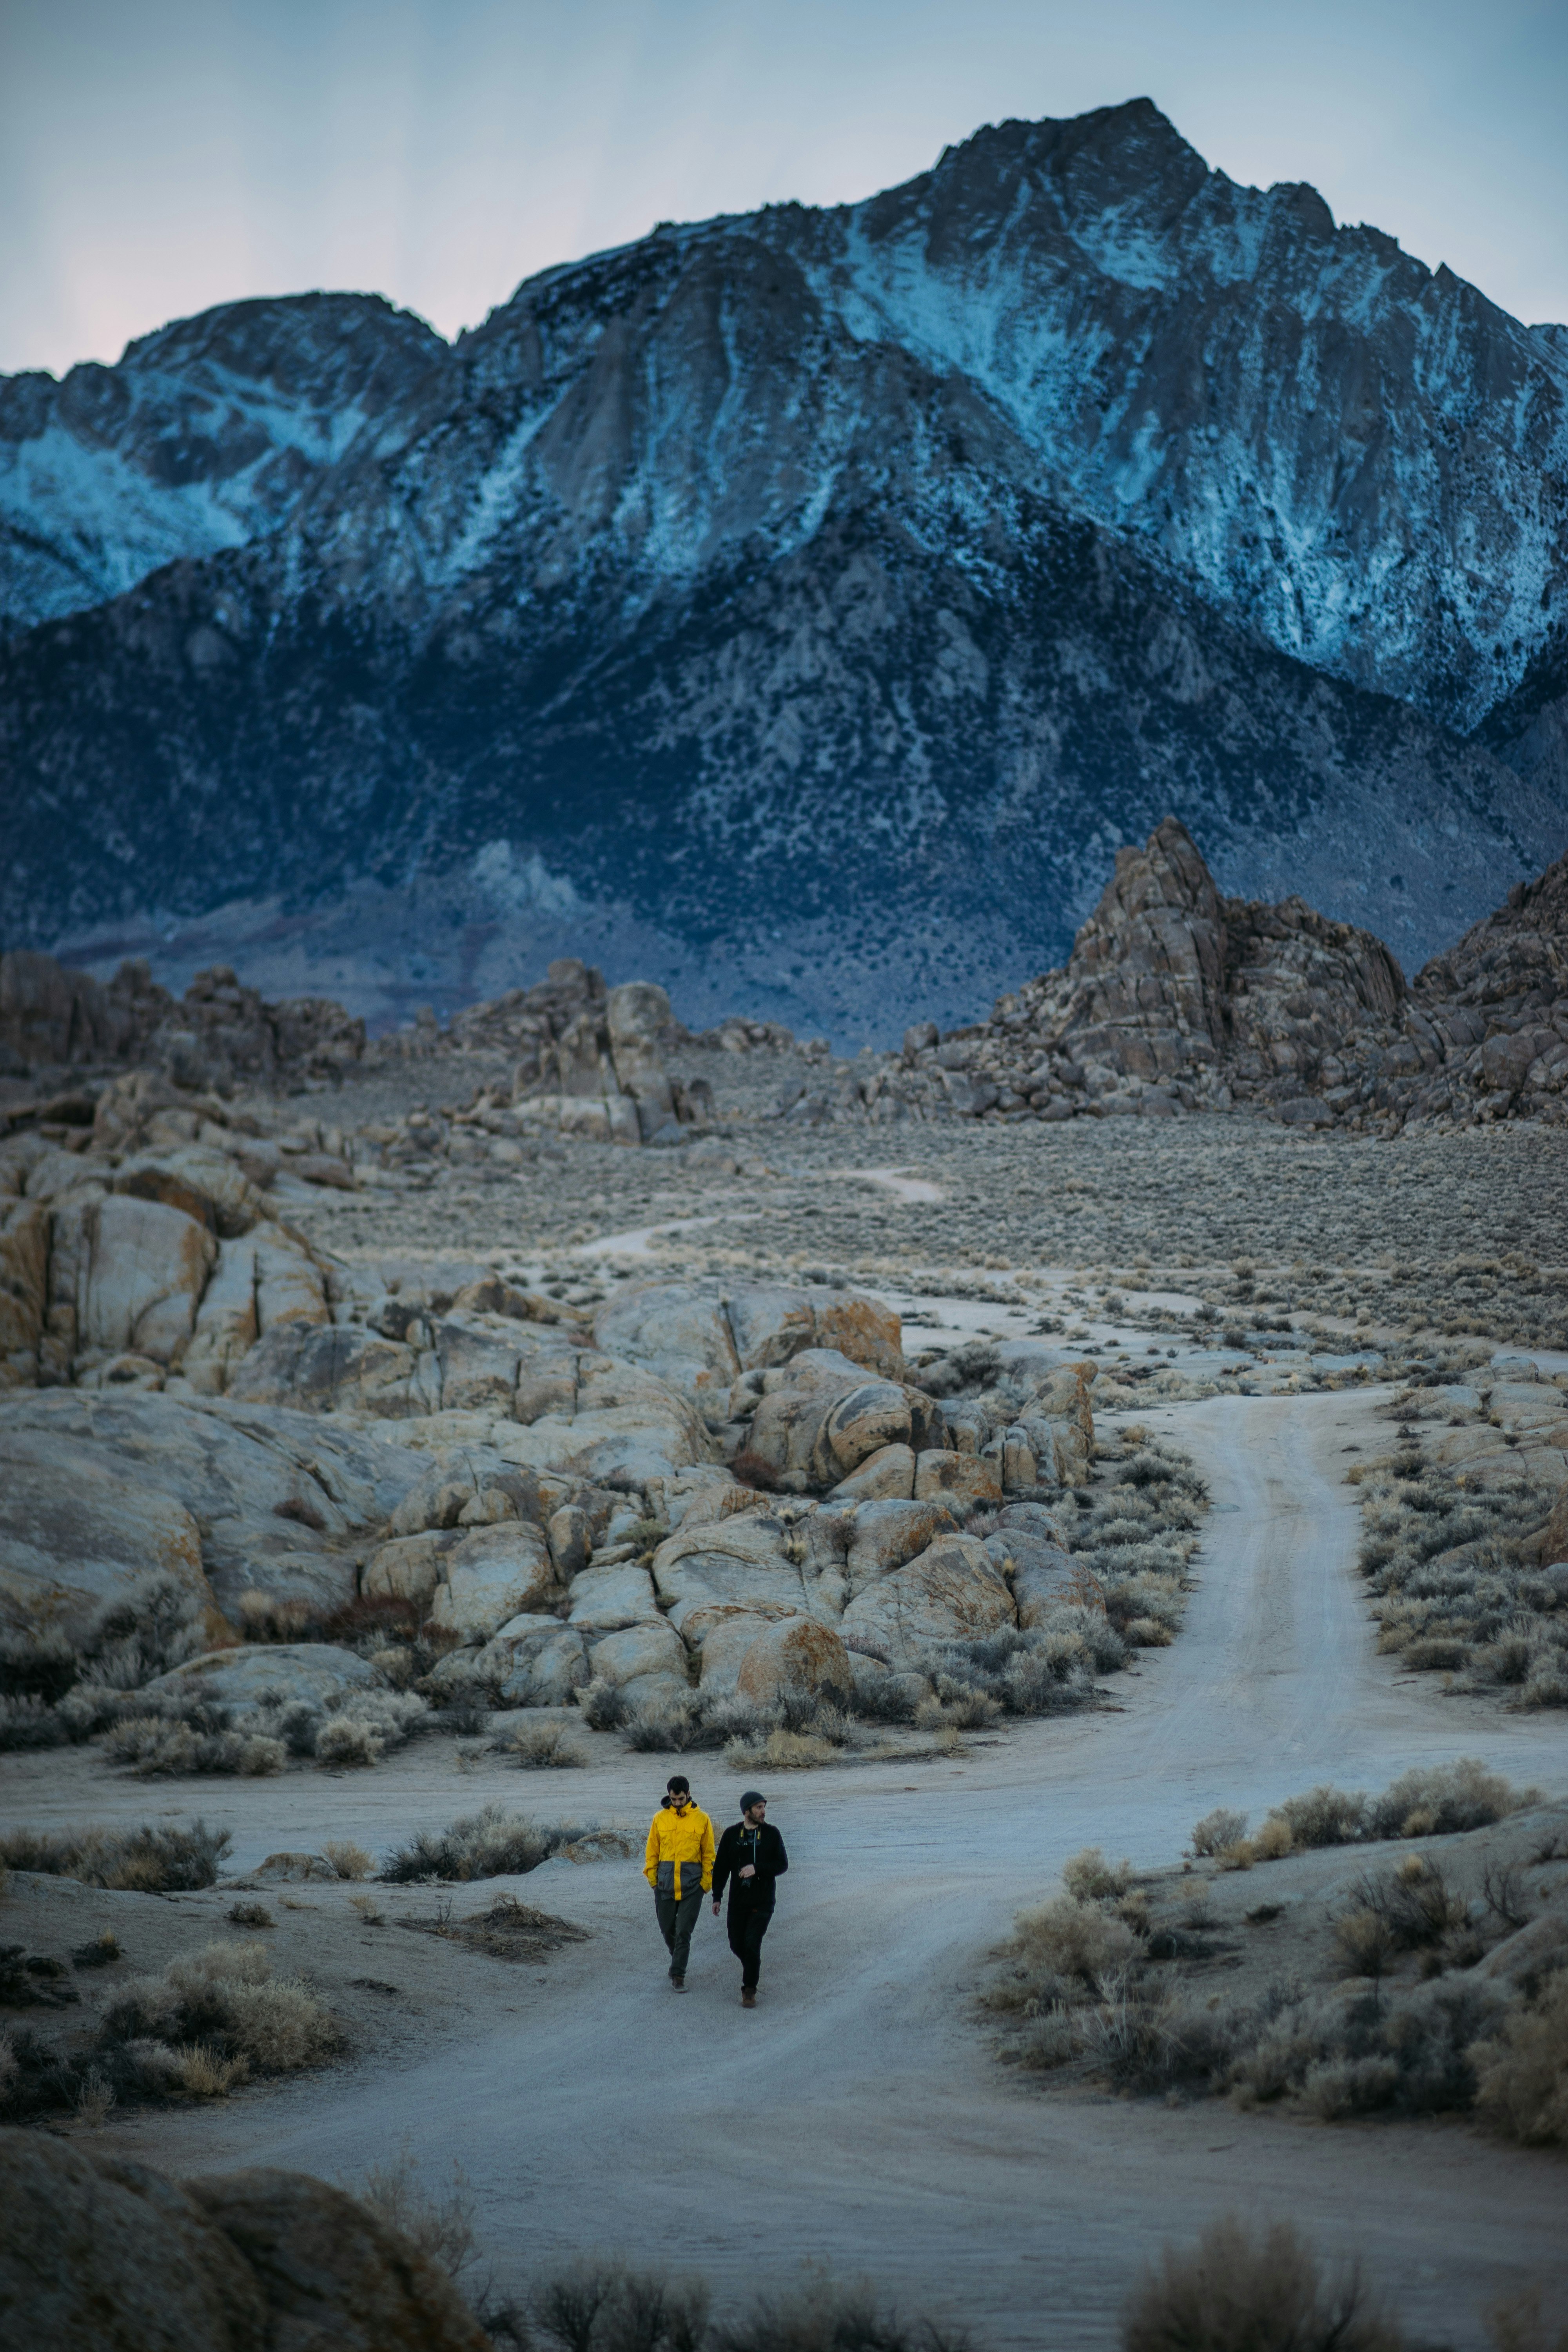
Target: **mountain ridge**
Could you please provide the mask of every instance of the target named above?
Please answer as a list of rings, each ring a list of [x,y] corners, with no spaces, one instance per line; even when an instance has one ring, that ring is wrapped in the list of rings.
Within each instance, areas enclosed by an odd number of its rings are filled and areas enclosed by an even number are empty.
[[[953,976],[945,1018],[1065,946],[1106,853],[1182,805],[1243,896],[1302,890],[1419,963],[1560,850],[1568,792],[1560,733],[1523,705],[1563,647],[1554,589],[1568,573],[1568,370],[1545,341],[1372,230],[1341,230],[1310,190],[1237,190],[1144,101],[1064,122],[994,126],[900,189],[826,213],[791,205],[676,228],[536,277],[452,346],[412,340],[379,404],[266,534],[153,572],[120,598],[27,631],[0,661],[0,748],[21,783],[17,862],[0,899],[7,932],[40,945],[259,900],[330,928],[353,892],[382,892],[390,930],[438,882],[465,943],[438,970],[470,966],[476,928],[540,961],[539,923],[483,876],[544,869],[605,927],[661,928],[672,949],[731,959],[751,1003],[892,1028],[930,990],[888,978],[892,942],[915,926]],[[827,924],[843,972],[772,953],[752,916],[759,886],[777,897],[792,936]]]

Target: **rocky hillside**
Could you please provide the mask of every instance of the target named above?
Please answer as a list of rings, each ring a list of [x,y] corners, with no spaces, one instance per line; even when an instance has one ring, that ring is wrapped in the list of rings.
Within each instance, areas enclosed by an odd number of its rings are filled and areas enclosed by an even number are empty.
[[[1568,1117],[1568,858],[1510,894],[1508,902],[1407,983],[1398,961],[1375,935],[1322,916],[1296,895],[1278,904],[1224,897],[1186,827],[1167,817],[1140,848],[1125,847],[1067,963],[1001,996],[987,1022],[944,1030],[929,1019],[907,1030],[901,1053],[835,1063],[823,1038],[798,1047],[801,1076],[774,1104],[774,1115],[797,1122],[898,1118],[1045,1119],[1255,1109],[1289,1125],[1391,1134],[1405,1127]],[[737,1055],[797,1045],[783,1025],[733,1018],[693,1040],[660,986],[636,982],[607,990],[602,971],[576,958],[556,959],[540,984],[468,1007],[443,1029],[431,1013],[367,1046],[363,1026],[329,999],[268,1004],[225,967],[200,973],[178,1004],[132,961],[106,987],[36,952],[0,956],[0,1053],[16,1075],[0,1115],[18,1129],[57,1116],[48,1090],[86,1074],[145,1064],[151,1084],[216,1090],[320,1087],[364,1065],[419,1057],[505,1056],[508,1124],[627,1143],[679,1141],[714,1113],[711,1087],[668,1077],[663,1049],[698,1042]],[[75,1093],[79,1121],[90,1121],[99,1088]]]
[[[390,312],[354,318],[362,373],[300,373],[311,417],[336,416],[331,458],[208,532],[168,520],[123,539],[129,593],[27,629],[0,665],[0,743],[19,787],[0,919],[14,943],[89,942],[93,960],[209,917],[203,962],[288,931],[305,994],[330,954],[370,1010],[416,937],[429,994],[484,995],[570,945],[621,970],[702,966],[705,986],[795,1025],[891,1029],[915,1013],[962,1019],[1024,962],[1060,955],[1112,848],[1182,807],[1232,889],[1277,898],[1289,887],[1374,928],[1412,967],[1559,849],[1568,790],[1525,703],[1561,653],[1565,372],[1560,346],[1368,229],[1338,229],[1310,189],[1237,189],[1142,101],[1079,119],[985,131],[900,191],[824,214],[793,206],[677,229],[533,280],[450,352]],[[121,402],[145,480],[177,467],[178,431],[135,425],[142,346],[100,388],[106,413]],[[47,432],[71,431],[77,395],[34,387]],[[293,347],[316,316],[272,305]]]

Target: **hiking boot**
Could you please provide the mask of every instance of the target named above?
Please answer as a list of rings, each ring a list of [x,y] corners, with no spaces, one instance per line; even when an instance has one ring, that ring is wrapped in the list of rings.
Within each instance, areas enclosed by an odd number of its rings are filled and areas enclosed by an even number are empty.
[[[669,1980],[672,1991],[679,1993],[684,1993],[686,1990],[686,1984],[683,1977],[671,1977]]]
[[[756,1991],[752,1989],[742,1989],[742,2004],[743,2008],[752,2009],[756,2006]]]

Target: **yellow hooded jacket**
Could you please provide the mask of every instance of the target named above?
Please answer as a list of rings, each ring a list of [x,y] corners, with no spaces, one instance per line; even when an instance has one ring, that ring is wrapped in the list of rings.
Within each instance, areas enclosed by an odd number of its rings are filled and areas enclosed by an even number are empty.
[[[676,1900],[693,1890],[692,1870],[699,1870],[700,1887],[704,1892],[710,1887],[715,1851],[714,1832],[710,1818],[692,1801],[681,1817],[672,1806],[663,1807],[652,1817],[645,1854],[645,1874],[655,1892],[672,1892]],[[660,1864],[671,1866],[664,1872],[665,1885],[660,1887]]]

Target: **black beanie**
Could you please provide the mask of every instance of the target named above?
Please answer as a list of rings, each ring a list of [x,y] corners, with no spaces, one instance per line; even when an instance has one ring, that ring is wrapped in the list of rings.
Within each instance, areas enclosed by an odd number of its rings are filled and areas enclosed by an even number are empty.
[[[740,1799],[740,1804],[742,1813],[748,1811],[755,1803],[767,1801],[761,1791],[749,1790],[742,1793]]]

